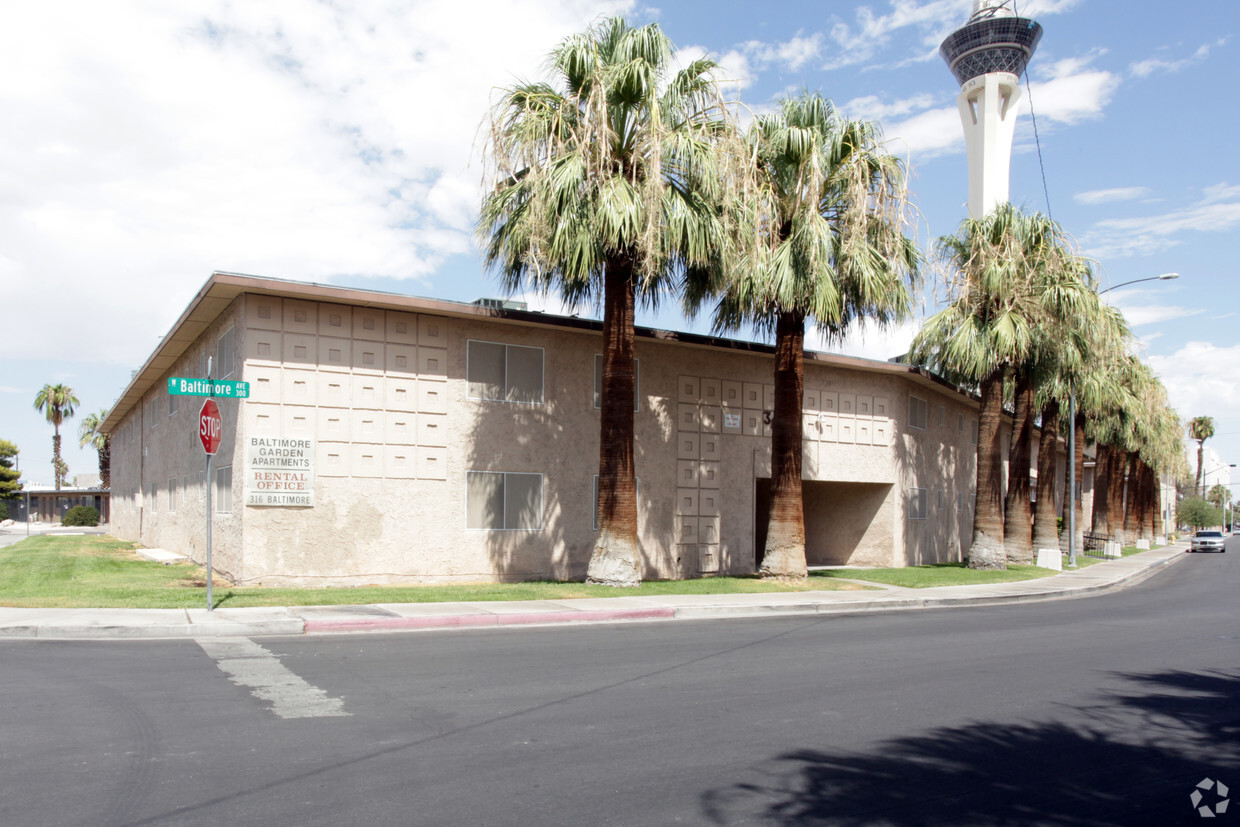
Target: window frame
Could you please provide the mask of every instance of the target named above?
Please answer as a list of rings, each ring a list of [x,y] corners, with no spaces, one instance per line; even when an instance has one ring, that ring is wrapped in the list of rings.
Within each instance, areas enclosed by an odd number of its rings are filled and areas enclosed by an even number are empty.
[[[231,326],[217,338],[214,369],[219,373],[211,379],[224,379],[233,374],[235,370],[235,326]],[[228,372],[223,372],[223,360],[222,355],[227,353],[228,358]],[[224,345],[226,338],[228,345],[225,349]]]
[[[232,513],[233,500],[232,493],[232,465],[218,467],[214,469],[214,486],[212,507],[214,513]],[[221,483],[221,477],[226,471],[228,479],[226,488]],[[222,493],[227,492],[227,504],[224,503],[225,498]]]
[[[544,347],[531,345],[521,345],[478,339],[466,339],[466,363],[465,380],[466,398],[471,400],[535,406],[546,404],[546,360]],[[496,398],[474,394],[471,387],[475,384],[486,384],[471,379],[472,348],[474,344],[490,345],[504,348],[504,398]],[[512,391],[509,381],[509,350],[512,348],[539,351],[540,384],[537,402],[509,398]]]
[[[929,416],[927,400],[910,393],[909,396],[909,408],[908,421],[910,429],[925,431],[928,427]],[[914,403],[920,403],[920,426],[915,420],[914,412],[917,406]]]
[[[923,521],[928,519],[929,504],[928,493],[928,488],[910,487],[908,490],[908,501],[907,518],[910,520]]]
[[[466,530],[485,532],[503,531],[528,532],[542,532],[546,526],[545,514],[546,497],[545,492],[545,475],[540,472],[473,470],[467,470],[465,484],[465,504]],[[501,500],[504,505],[504,512],[501,516],[502,525],[498,527],[490,526],[474,526],[470,524],[472,510],[470,506],[470,475],[482,475],[497,476],[501,478]],[[508,527],[507,488],[509,476],[538,477],[538,490],[537,525],[532,527]]]

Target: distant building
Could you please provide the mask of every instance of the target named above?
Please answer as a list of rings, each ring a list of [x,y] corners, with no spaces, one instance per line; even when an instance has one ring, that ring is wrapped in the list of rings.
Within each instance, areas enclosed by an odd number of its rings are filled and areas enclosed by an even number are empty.
[[[204,559],[206,459],[197,434],[201,397],[169,395],[170,377],[204,378],[210,355],[217,379],[249,382],[249,399],[220,398],[224,439],[212,463],[214,564],[238,582],[340,584],[581,578],[595,542],[601,336],[598,322],[539,313],[215,272],[128,385],[102,425],[112,438],[112,533]],[[917,367],[811,352],[806,359],[804,471],[809,563],[895,566],[962,559],[972,535],[977,403]],[[773,347],[641,328],[637,336],[636,461],[639,484],[639,535],[648,579],[755,571],[769,509]]]

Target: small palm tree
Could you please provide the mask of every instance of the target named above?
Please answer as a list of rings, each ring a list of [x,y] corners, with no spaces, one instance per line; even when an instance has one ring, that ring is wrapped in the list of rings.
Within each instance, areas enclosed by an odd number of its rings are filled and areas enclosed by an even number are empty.
[[[1215,425],[1211,416],[1197,416],[1190,420],[1188,427],[1190,438],[1198,442],[1197,467],[1195,491],[1200,491],[1203,498],[1205,497],[1205,486],[1202,473],[1203,463],[1204,442],[1215,435]]]
[[[882,147],[880,126],[873,122],[846,119],[837,114],[831,102],[813,93],[783,100],[777,113],[759,117],[748,132],[751,188],[741,246],[744,264],[722,284],[693,284],[687,295],[688,311],[707,293],[721,293],[715,316],[716,330],[732,330],[746,323],[775,337],[775,395],[772,425],[772,487],[769,523],[759,573],[766,577],[805,577],[807,573],[802,485],[802,413],[805,325],[811,317],[829,338],[842,337],[851,322],[864,317],[884,325],[906,317],[911,307],[909,283],[916,276],[919,258],[915,245],[904,234],[908,220],[904,171],[900,161]]]
[[[568,304],[593,299],[603,307],[603,353],[598,500],[599,531],[586,580],[616,586],[639,585],[643,566],[637,539],[636,477],[634,463],[634,314],[637,301],[652,304],[688,271],[718,267],[726,258],[720,203],[724,186],[736,179],[720,166],[717,142],[729,134],[727,112],[713,78],[714,62],[700,58],[676,72],[675,47],[656,24],[635,28],[614,17],[563,41],[549,57],[556,83],[521,83],[505,89],[491,113],[488,153],[494,169],[494,187],[483,201],[477,231],[484,245],[486,261],[511,291],[527,286],[545,292],[555,290]]]
[[[80,403],[71,387],[61,384],[47,384],[37,392],[34,402],[35,409],[46,416],[46,419],[54,426],[53,451],[53,464],[56,491],[62,487],[65,466],[61,457],[61,439],[59,428],[64,419],[72,416],[76,408]]]
[[[85,416],[79,428],[80,447],[92,446],[97,451],[101,484],[102,489],[110,489],[110,435],[101,431],[100,428],[108,413],[108,409],[104,408],[97,413],[90,413]]]

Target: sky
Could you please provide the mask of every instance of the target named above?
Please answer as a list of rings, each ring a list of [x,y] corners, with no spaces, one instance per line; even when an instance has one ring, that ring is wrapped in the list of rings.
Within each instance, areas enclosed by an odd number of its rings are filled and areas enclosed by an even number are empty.
[[[547,54],[561,38],[615,13],[638,25],[656,21],[679,47],[682,61],[709,54],[750,117],[803,90],[819,91],[850,116],[879,120],[891,151],[907,160],[919,242],[927,251],[966,217],[967,173],[954,79],[937,53],[942,39],[968,19],[972,0],[838,0],[763,4],[712,0],[645,5],[624,0],[353,0],[349,2],[192,0],[68,0],[56,3],[5,3],[0,11],[0,436],[17,444],[25,482],[51,484],[51,426],[32,406],[44,383],[69,384],[82,402],[61,429],[70,474],[97,472],[96,454],[77,445],[81,415],[109,407],[213,271],[219,270],[465,301],[503,294],[496,279],[483,269],[472,231],[485,180],[481,128],[499,87],[542,77]],[[1160,376],[1180,417],[1213,416],[1218,434],[1209,443],[1225,463],[1240,462],[1239,291],[1233,248],[1240,229],[1240,169],[1234,147],[1240,125],[1229,82],[1240,73],[1240,5],[1216,0],[1018,0],[1017,12],[1040,21],[1045,33],[1027,71],[1011,165],[1010,199],[1023,208],[1048,212],[1097,264],[1105,287],[1175,271],[1180,279],[1146,282],[1106,294],[1132,324],[1140,354]],[[856,330],[844,344],[806,346],[883,359],[904,352],[920,321],[944,295],[930,278],[917,318],[893,331]],[[662,328],[699,330],[669,308],[638,320]],[[531,307],[558,310],[554,297],[530,296]]]

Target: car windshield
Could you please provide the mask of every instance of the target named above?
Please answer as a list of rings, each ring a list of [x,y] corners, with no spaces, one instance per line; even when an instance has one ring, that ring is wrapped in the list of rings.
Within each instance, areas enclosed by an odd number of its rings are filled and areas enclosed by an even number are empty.
[[[1202,538],[1218,537],[1222,537],[1222,533],[1218,531],[1199,531],[1195,536]]]

